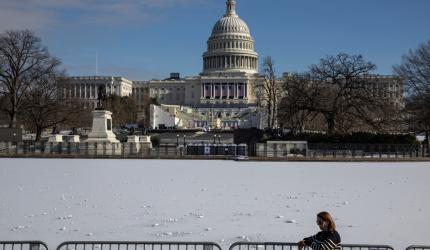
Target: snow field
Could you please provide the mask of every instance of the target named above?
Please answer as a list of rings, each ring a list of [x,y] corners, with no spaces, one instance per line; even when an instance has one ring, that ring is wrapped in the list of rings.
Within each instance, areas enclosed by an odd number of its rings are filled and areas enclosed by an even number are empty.
[[[315,215],[321,211],[329,211],[335,218],[343,243],[389,244],[400,250],[411,244],[430,244],[430,202],[428,198],[430,170],[430,163],[292,163],[213,161],[123,160],[11,159],[0,159],[0,240],[43,240],[52,248],[67,240],[210,241],[218,243],[224,248],[237,241],[278,241],[295,242],[318,231]]]

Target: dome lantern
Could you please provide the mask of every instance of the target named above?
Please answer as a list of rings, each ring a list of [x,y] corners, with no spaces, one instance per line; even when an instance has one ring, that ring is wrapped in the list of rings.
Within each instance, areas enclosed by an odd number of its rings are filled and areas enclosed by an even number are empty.
[[[224,16],[235,16],[236,14],[236,1],[234,0],[229,0],[226,2],[227,6],[226,15]]]

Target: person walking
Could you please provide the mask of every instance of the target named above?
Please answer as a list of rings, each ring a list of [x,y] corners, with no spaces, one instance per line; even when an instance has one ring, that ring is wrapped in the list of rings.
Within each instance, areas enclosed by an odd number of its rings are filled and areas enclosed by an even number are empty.
[[[317,220],[316,222],[319,227],[321,231],[316,234],[316,235],[305,238],[302,241],[298,242],[299,250],[302,250],[306,246],[310,247],[314,250],[341,250],[341,238],[339,234],[336,230],[336,225],[331,215],[327,212],[320,212],[317,216]]]

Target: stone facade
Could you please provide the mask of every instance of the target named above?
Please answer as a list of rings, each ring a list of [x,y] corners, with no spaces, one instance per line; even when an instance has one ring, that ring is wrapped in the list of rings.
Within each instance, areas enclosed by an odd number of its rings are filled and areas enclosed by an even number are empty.
[[[92,76],[76,76],[70,77],[63,78],[59,80],[59,96],[62,98],[77,98],[84,101],[91,109],[97,107],[98,95],[98,90],[99,86],[104,86],[106,91],[106,95],[110,95],[114,94],[120,96],[131,96],[132,92],[132,81],[122,77]]]
[[[133,95],[141,112],[145,106],[145,95],[163,105],[178,105],[178,110],[176,116],[182,116],[182,124],[187,124],[185,128],[212,128],[227,129],[254,126],[259,127],[260,122],[256,120],[257,102],[255,92],[256,86],[263,80],[258,74],[258,55],[254,50],[254,41],[246,24],[236,13],[236,0],[228,0],[226,13],[214,26],[208,42],[207,50],[203,55],[203,71],[199,76],[180,78],[178,74],[172,74],[167,80],[133,81]],[[158,117],[166,114],[157,114],[153,112],[150,115],[150,124],[155,125]],[[187,112],[182,112],[181,106],[188,107]]]

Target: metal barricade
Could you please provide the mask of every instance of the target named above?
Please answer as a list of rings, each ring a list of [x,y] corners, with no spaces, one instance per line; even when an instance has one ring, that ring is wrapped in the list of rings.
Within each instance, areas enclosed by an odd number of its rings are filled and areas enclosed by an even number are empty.
[[[48,248],[47,244],[41,241],[0,241],[0,249],[3,250],[48,250]]]
[[[236,242],[230,246],[229,250],[298,250],[298,243],[274,242]],[[394,250],[394,248],[388,245],[371,245],[349,244],[341,244],[341,249],[344,250]],[[310,250],[310,247],[305,247],[304,250]],[[413,248],[409,250],[414,250]],[[418,250],[420,249],[415,249]]]
[[[406,250],[430,250],[430,246],[417,245],[414,245],[407,247]]]
[[[57,250],[222,250],[218,244],[210,242],[149,242],[107,241],[70,241],[68,242],[64,242],[57,247]]]

